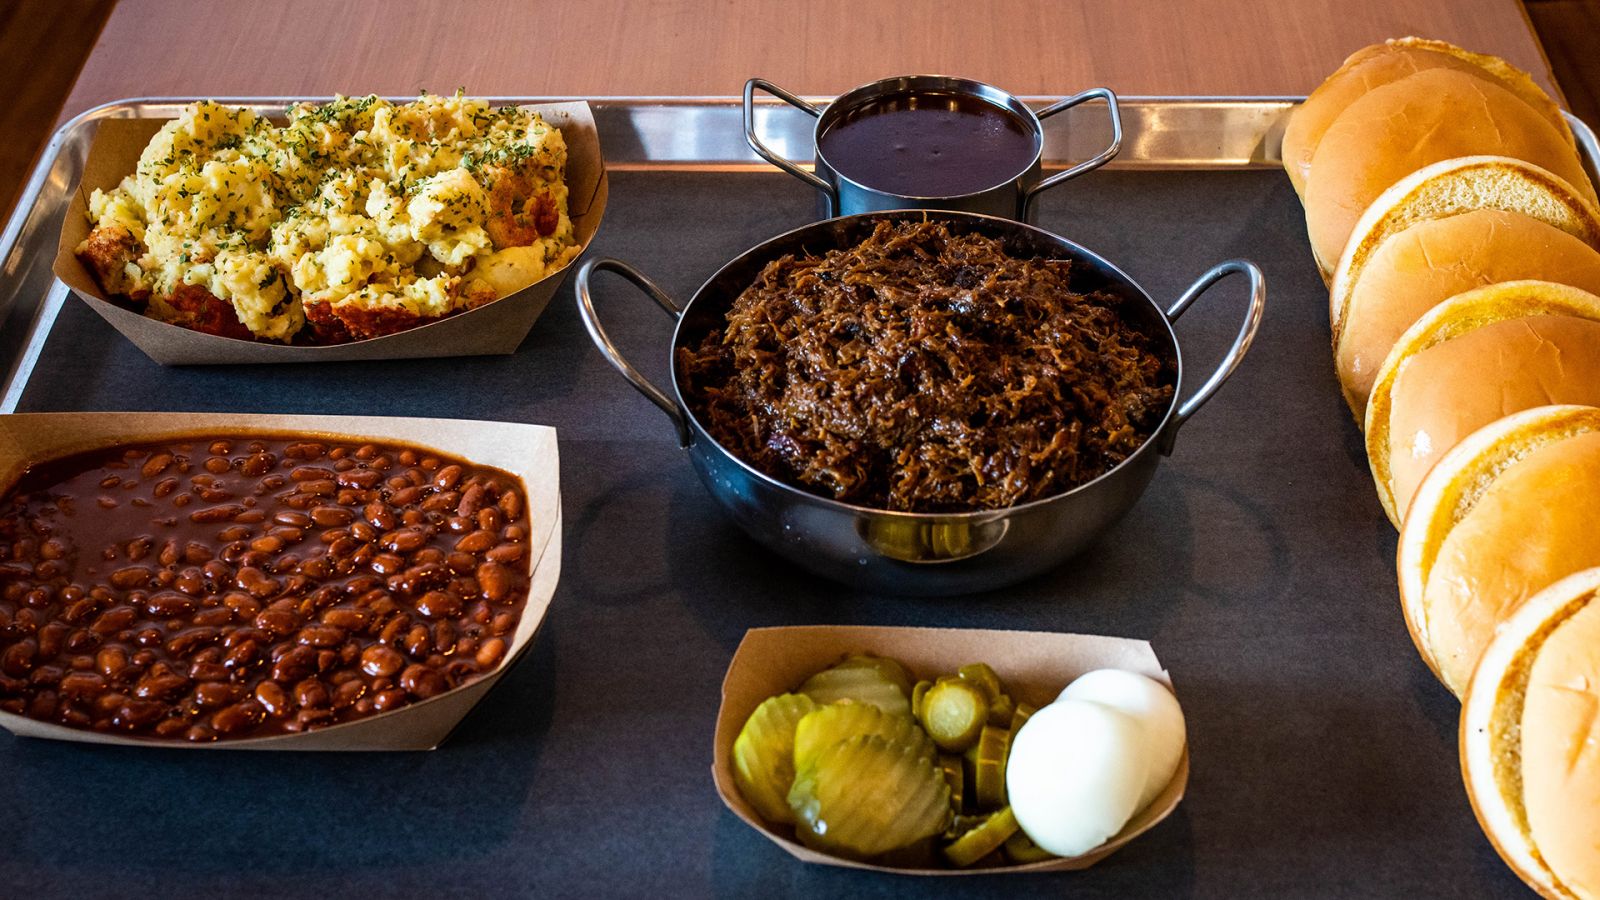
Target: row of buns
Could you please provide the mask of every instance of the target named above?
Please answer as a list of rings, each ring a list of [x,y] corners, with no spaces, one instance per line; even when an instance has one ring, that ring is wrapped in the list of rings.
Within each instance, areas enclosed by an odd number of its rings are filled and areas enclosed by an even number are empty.
[[[1557,105],[1527,76],[1504,61],[1435,41],[1406,38],[1359,50],[1291,115],[1283,139],[1283,162],[1304,206],[1312,253],[1327,284],[1335,366],[1343,394],[1362,429],[1378,497],[1401,532],[1397,566],[1404,617],[1425,663],[1464,703],[1460,749],[1469,793],[1490,841],[1523,880],[1547,897],[1600,898],[1600,602],[1588,605],[1600,589],[1600,207],[1572,130]]]

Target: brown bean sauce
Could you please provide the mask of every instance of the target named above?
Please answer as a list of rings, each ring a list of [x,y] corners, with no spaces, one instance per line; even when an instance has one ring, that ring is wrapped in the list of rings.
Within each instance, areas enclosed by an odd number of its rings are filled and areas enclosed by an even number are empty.
[[[529,526],[521,481],[508,473],[410,446],[294,436],[209,437],[107,448],[60,458],[28,469],[0,501],[0,710],[97,731],[202,742],[310,730],[405,706],[473,681],[501,663],[527,599]]]
[[[818,139],[818,151],[838,173],[871,189],[904,196],[923,197],[958,196],[983,191],[1017,177],[1028,169],[1039,149],[1037,138],[1024,120],[1013,113],[981,99],[961,94],[930,92],[894,94],[863,105],[830,126]]]

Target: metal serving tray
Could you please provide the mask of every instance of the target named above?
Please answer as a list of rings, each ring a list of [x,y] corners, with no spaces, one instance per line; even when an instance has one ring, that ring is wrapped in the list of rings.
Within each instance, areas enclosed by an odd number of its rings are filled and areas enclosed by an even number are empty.
[[[0,239],[0,413],[13,413],[69,291],[50,272],[59,226],[99,120],[114,118],[171,118],[195,98],[135,98],[108,103],[85,111],[60,127],[46,146]],[[1158,170],[1216,170],[1279,167],[1284,113],[1302,97],[1182,98],[1120,97],[1124,136],[1121,152],[1107,168]],[[609,170],[748,172],[773,170],[745,145],[739,98],[620,98],[591,99]],[[1078,107],[1045,130],[1044,165],[1057,169],[1098,152],[1108,137],[1108,126],[1098,109]],[[772,150],[797,161],[811,161],[814,120],[792,106],[770,99],[758,105],[757,126]],[[1600,184],[1600,143],[1589,126],[1567,113],[1592,175]],[[245,97],[216,99],[271,116],[293,102],[331,98]],[[578,98],[495,98],[497,104],[536,103]],[[1024,98],[1041,107],[1055,98]]]

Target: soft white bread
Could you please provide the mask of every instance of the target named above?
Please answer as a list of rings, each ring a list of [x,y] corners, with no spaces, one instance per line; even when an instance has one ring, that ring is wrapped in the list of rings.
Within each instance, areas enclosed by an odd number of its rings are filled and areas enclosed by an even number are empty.
[[[1485,834],[1512,869],[1544,897],[1583,900],[1600,897],[1600,715],[1600,569],[1590,569],[1561,580],[1532,598],[1506,622],[1484,655],[1471,683],[1461,717],[1460,756],[1470,799]]]
[[[1425,478],[1402,529],[1398,565],[1403,605],[1415,640],[1446,686],[1459,695],[1464,692],[1474,667],[1501,623],[1533,594],[1571,573],[1600,564],[1600,474],[1600,408],[1550,405],[1510,416],[1474,433],[1442,458]]]
[[[1372,90],[1351,104],[1329,126],[1315,152],[1306,184],[1305,199],[1308,234],[1323,274],[1330,276],[1365,209],[1387,189],[1405,176],[1432,163],[1466,156],[1497,155],[1530,162],[1560,177],[1593,206],[1596,197],[1576,151],[1566,137],[1516,95],[1480,77],[1448,69],[1434,67]]]
[[[1500,283],[1462,293],[1431,309],[1398,340],[1379,373],[1366,410],[1365,435],[1369,462],[1381,502],[1395,525],[1402,521],[1415,490],[1432,465],[1469,434],[1514,412],[1554,404],[1600,405],[1600,296],[1570,286],[1535,280]]]
[[[1446,42],[1408,37],[1369,46],[1353,54],[1290,114],[1282,142],[1282,156],[1285,168],[1297,194],[1304,195],[1304,184],[1316,149],[1327,129],[1344,109],[1369,91],[1429,68],[1445,68],[1465,72],[1487,79],[1519,97],[1572,142],[1570,130],[1557,104],[1527,74],[1497,57],[1469,52]]]
[[[1404,177],[1369,207],[1336,270],[1330,301],[1336,367],[1346,398],[1359,422],[1378,370],[1398,337],[1432,307],[1461,292],[1501,281],[1540,279],[1600,292],[1600,212],[1557,176],[1526,163],[1499,157],[1470,157],[1440,162]]]

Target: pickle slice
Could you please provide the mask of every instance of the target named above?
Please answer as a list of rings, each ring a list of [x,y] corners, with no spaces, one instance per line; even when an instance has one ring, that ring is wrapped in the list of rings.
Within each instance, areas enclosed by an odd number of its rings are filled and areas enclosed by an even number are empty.
[[[1035,844],[1020,828],[1004,843],[1004,852],[1008,859],[1017,864],[1025,864],[1044,861],[1059,858]]]
[[[989,711],[988,724],[1000,728],[1010,728],[1014,717],[1016,705],[1010,695],[1002,693],[998,695],[992,700]]]
[[[896,685],[908,696],[912,689],[913,681],[907,669],[895,659],[867,654],[853,654],[831,668],[838,669],[865,668],[874,670]]]
[[[988,700],[982,688],[967,680],[947,676],[939,679],[927,692],[923,699],[920,720],[929,735],[942,750],[953,752],[964,752],[978,739],[987,719],[988,711]]]
[[[970,866],[1001,847],[1020,829],[1010,807],[1006,806],[986,818],[983,823],[971,829],[943,849],[944,856],[953,865],[959,867]]]
[[[889,714],[872,705],[846,701],[815,707],[800,719],[793,732],[793,766],[797,772],[810,766],[822,751],[845,740],[862,735],[877,735],[894,744],[912,748],[931,757],[935,751],[930,740],[910,717]]]
[[[912,689],[911,700],[912,715],[920,720],[921,716],[921,712],[926,693],[932,686],[933,682],[925,680],[919,680]]]
[[[1017,734],[1022,726],[1037,710],[1037,708],[1027,703],[1016,704],[1010,725],[1010,730],[1013,735]]]
[[[820,706],[846,699],[875,706],[889,713],[908,716],[912,713],[909,696],[910,682],[903,668],[895,661],[872,657],[853,657],[839,665],[815,674],[800,686],[799,692],[808,696]]]
[[[961,666],[957,673],[959,677],[982,687],[987,698],[993,701],[1004,693],[1000,680],[996,672],[988,664],[979,662]]]
[[[887,853],[940,833],[950,816],[949,789],[930,756],[914,746],[898,745],[876,735],[861,735],[827,747],[797,776],[787,798],[796,821],[796,832],[802,841],[816,850],[862,859]]]
[[[1009,730],[984,725],[978,742],[967,753],[973,767],[973,782],[975,806],[980,809],[994,809],[1007,805],[1005,771],[1011,736]]]
[[[958,816],[966,811],[967,805],[965,794],[965,782],[963,761],[959,756],[947,754],[939,754],[938,762],[951,791],[951,805],[953,810]]]
[[[805,695],[783,694],[765,700],[748,718],[734,744],[733,755],[735,781],[741,794],[765,820],[776,823],[793,823],[793,816],[786,799],[795,775],[794,749],[797,724],[816,707]]]

